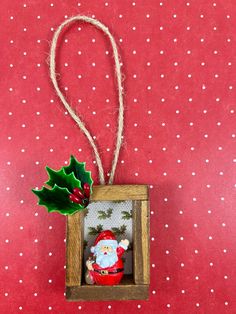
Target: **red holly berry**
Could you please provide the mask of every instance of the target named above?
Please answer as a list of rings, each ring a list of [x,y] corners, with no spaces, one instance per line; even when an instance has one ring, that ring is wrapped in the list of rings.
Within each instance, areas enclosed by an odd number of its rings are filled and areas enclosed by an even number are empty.
[[[73,190],[73,193],[77,196],[82,199],[85,197],[83,193],[82,194],[82,190],[77,187],[76,186]]]
[[[90,185],[88,183],[84,183],[83,187],[85,196],[88,198],[90,197]]]
[[[71,194],[70,193],[69,198],[72,202],[82,205],[83,205],[83,201],[77,196],[73,194]]]

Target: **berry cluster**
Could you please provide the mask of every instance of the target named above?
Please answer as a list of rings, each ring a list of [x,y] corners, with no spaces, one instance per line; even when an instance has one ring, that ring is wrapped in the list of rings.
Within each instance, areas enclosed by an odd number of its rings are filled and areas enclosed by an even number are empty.
[[[88,183],[84,183],[83,187],[83,191],[79,188],[77,187],[73,189],[73,193],[69,195],[69,200],[73,202],[84,206],[85,207],[89,204],[90,192],[90,185]]]

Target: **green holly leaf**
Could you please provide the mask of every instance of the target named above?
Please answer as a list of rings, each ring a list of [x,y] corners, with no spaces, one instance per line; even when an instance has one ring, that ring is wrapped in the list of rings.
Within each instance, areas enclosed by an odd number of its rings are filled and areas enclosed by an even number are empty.
[[[127,228],[126,225],[125,226],[124,224],[120,226],[120,229],[119,227],[115,227],[111,228],[112,232],[117,236],[124,235]]]
[[[110,208],[106,211],[100,210],[98,212],[98,219],[106,219],[111,217],[113,210],[114,209]]]
[[[120,212],[122,213],[122,219],[127,220],[128,220],[132,218],[132,209],[129,213],[129,211],[124,211]]]
[[[50,168],[46,167],[48,173],[49,179],[46,183],[51,188],[44,187],[40,190],[32,190],[39,198],[38,204],[45,206],[48,210],[48,212],[58,212],[65,215],[70,215],[85,208],[88,204],[89,199],[85,197],[81,197],[83,204],[79,204],[80,201],[71,201],[70,198],[76,197],[76,192],[72,193],[74,188],[80,188],[83,195],[83,187],[84,183],[88,183],[90,187],[90,192],[92,192],[92,187],[93,181],[91,177],[91,172],[85,170],[85,163],[79,163],[74,156],[71,156],[70,162],[69,166],[62,167],[61,169],[57,171]],[[75,194],[73,196],[69,194]]]
[[[64,215],[71,215],[78,211],[79,211],[83,209],[83,205],[77,204],[70,201],[69,198],[70,193],[68,189],[64,187],[59,187],[56,183],[52,189],[48,189],[44,187],[40,190],[32,190],[34,194],[38,196],[39,200],[38,205],[41,205],[46,207],[49,213],[50,212],[58,212]]]
[[[63,188],[63,187],[67,188],[70,192],[73,192],[73,189],[76,187],[81,188],[81,181],[77,179],[76,178],[73,172],[66,174],[66,173],[63,167],[58,171],[56,171],[48,167],[46,167],[49,177],[49,180],[45,183],[48,185],[52,187],[56,184],[58,186]]]
[[[79,180],[80,180],[82,186],[85,184],[83,183],[88,183],[90,186],[91,193],[92,191],[92,187],[93,181],[91,176],[91,172],[85,170],[85,164],[87,164],[83,162],[83,163],[78,162],[76,158],[72,155],[71,154],[70,160],[70,164],[67,166],[63,167],[65,171],[66,174],[74,173],[75,178]]]
[[[102,230],[103,232],[103,225],[100,224],[95,227],[88,227],[89,231],[89,233],[87,234],[92,235],[98,235]]]

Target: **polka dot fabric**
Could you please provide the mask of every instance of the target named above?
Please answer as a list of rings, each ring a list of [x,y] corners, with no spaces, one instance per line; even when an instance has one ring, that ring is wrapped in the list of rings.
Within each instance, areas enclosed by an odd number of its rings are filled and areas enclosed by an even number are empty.
[[[235,49],[236,5],[234,1],[187,1],[165,0],[129,1],[72,1],[31,1],[1,0],[1,30],[0,34],[1,50],[0,66],[1,72],[1,148],[0,161],[1,169],[0,192],[1,198],[0,269],[0,313],[126,313],[127,309],[132,313],[190,313],[219,314],[236,312],[235,293],[235,241],[236,237],[235,208],[235,167],[236,161],[235,138],[236,64]],[[145,183],[150,185],[151,217],[151,274],[150,297],[148,301],[112,301],[67,303],[64,296],[65,274],[65,217],[55,214],[48,214],[44,208],[37,206],[37,200],[30,190],[46,181],[45,165],[57,169],[68,162],[70,154],[74,154],[80,161],[86,161],[88,169],[92,171],[95,182],[98,183],[98,175],[91,148],[56,96],[49,78],[48,61],[49,47],[53,32],[64,19],[78,13],[95,17],[107,25],[116,38],[123,66],[125,101],[125,120],[124,141],[115,178],[115,184],[138,184]],[[114,145],[117,116],[117,99],[113,62],[109,42],[99,31],[88,25],[79,23],[71,26],[62,34],[58,51],[58,77],[61,87],[72,105],[81,115],[96,139],[106,172],[110,171]]]

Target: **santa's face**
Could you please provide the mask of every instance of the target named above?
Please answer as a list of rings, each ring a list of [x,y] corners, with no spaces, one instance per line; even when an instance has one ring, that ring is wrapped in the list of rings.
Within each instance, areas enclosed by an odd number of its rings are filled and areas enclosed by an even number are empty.
[[[118,259],[116,251],[111,245],[102,245],[100,246],[98,245],[95,250],[96,262],[100,267],[104,268],[113,266],[117,261]]]
[[[102,245],[100,251],[104,253],[105,256],[107,253],[112,253],[114,251],[112,247],[107,245]]]

